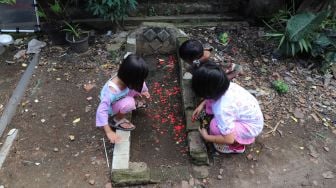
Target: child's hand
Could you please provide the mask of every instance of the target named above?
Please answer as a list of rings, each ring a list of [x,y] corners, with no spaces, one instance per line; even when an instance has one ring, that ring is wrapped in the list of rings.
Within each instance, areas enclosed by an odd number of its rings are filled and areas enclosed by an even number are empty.
[[[203,101],[193,112],[192,117],[192,121],[195,121],[199,116],[204,107]]]
[[[148,100],[150,97],[150,96],[149,92],[142,92],[141,95],[142,96],[146,97]]]
[[[120,136],[119,136],[114,132],[110,132],[106,133],[106,134],[111,143],[117,143],[121,140]]]
[[[206,139],[209,134],[208,133],[206,129],[204,128],[199,128],[199,131],[202,137],[206,140],[208,139]]]

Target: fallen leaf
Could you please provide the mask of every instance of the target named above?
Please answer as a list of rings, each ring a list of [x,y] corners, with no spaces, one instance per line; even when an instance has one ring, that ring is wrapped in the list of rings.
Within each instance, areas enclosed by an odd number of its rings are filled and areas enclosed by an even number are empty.
[[[295,118],[303,119],[305,115],[300,109],[297,108],[295,109],[293,115],[294,113]]]
[[[96,184],[95,183],[95,180],[89,180],[89,184],[92,185]]]
[[[311,113],[311,115],[316,122],[320,122],[320,120],[314,112],[312,115]]]
[[[273,118],[269,115],[267,114],[264,114],[264,116],[265,120],[269,120]]]
[[[291,116],[290,116],[295,122],[299,122],[298,121],[295,117]]]
[[[80,118],[78,118],[73,121],[74,124],[80,122]]]
[[[83,86],[86,92],[88,92],[92,90],[95,86],[94,84],[88,83],[89,84],[84,84],[84,86]]]
[[[330,150],[326,145],[325,147],[322,148],[327,152],[331,151]]]
[[[69,139],[72,141],[76,140],[75,139],[75,136],[73,135],[69,135]]]
[[[107,183],[106,185],[105,183],[105,188],[112,188],[112,183]]]
[[[322,176],[326,179],[330,179],[334,178],[334,175],[332,171],[327,171],[323,173],[322,172]]]
[[[253,158],[252,154],[249,154],[246,156],[248,160],[252,160]]]

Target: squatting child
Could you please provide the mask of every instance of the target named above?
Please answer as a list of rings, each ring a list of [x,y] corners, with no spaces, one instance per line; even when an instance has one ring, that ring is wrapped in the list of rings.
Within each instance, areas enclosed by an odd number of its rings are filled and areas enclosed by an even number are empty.
[[[103,87],[101,91],[100,96],[101,101],[98,107],[96,114],[96,127],[103,127],[104,130],[110,142],[113,143],[118,142],[120,138],[111,127],[118,129],[127,130],[132,130],[136,127],[129,120],[125,119],[125,115],[135,109],[141,107],[143,107],[143,103],[135,99],[136,96],[143,96],[149,99],[150,95],[148,89],[144,81],[148,75],[148,67],[145,61],[140,57],[136,55],[132,54],[124,58],[122,63],[119,68],[117,75],[109,79]],[[112,120],[109,122],[109,118]]]
[[[211,57],[213,48],[204,48],[201,42],[197,40],[193,39],[189,39],[183,43],[182,44],[179,49],[179,54],[182,59],[189,64],[195,66],[193,67],[197,67],[201,64],[207,62]],[[242,67],[240,65],[232,63],[228,63],[224,61],[218,62],[225,71],[229,80],[231,80],[237,76],[243,73]]]
[[[260,107],[256,98],[245,89],[237,84],[229,81],[223,69],[216,64],[211,62],[207,62],[200,65],[200,67],[194,71],[192,79],[192,88],[196,95],[205,99],[194,111],[192,115],[192,119],[196,119],[205,107],[205,112],[214,116],[210,123],[209,132],[204,128],[200,128],[199,130],[204,140],[213,143],[216,150],[223,153],[243,153],[245,150],[245,145],[249,145],[255,141],[255,137],[261,133],[264,123],[263,116]]]

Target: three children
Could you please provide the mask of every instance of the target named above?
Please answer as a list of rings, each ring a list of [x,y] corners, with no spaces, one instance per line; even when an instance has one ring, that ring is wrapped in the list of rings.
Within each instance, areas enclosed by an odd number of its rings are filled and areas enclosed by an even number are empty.
[[[192,88],[196,95],[205,99],[193,112],[192,118],[196,119],[204,108],[207,114],[213,114],[214,118],[211,120],[209,133],[205,128],[199,129],[200,133],[205,140],[213,143],[215,148],[220,152],[225,153],[241,153],[245,151],[245,146],[254,142],[256,136],[261,133],[263,126],[263,115],[261,111],[257,99],[246,90],[237,84],[229,81],[241,73],[241,69],[232,69],[232,66],[220,66],[217,64],[209,61],[211,49],[204,49],[201,43],[196,40],[189,40],[181,45],[179,52],[182,59],[194,66],[192,81]],[[138,105],[134,97],[138,95],[148,98],[151,97],[144,81],[148,74],[148,68],[143,59],[135,55],[129,55],[120,66],[117,75],[106,82],[100,94],[101,101],[98,107],[96,117],[96,127],[103,127],[106,134],[111,143],[118,142],[119,136],[113,131],[111,127],[124,130],[133,130],[135,127],[131,122],[124,118],[126,113],[136,109]],[[111,115],[113,119],[109,126],[108,120]]]

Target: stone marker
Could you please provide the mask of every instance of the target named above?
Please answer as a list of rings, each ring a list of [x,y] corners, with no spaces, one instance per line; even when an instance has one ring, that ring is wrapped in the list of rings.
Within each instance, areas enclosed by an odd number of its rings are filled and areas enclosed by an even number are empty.
[[[192,159],[192,162],[196,165],[208,165],[209,163],[209,159],[207,154],[207,150],[204,142],[201,137],[200,133],[197,131],[192,131],[188,133],[188,137],[189,153]]]
[[[129,169],[112,170],[112,176],[111,174],[112,184],[115,186],[119,186],[138,185],[150,183],[151,183],[150,178],[150,171],[146,163],[142,162],[137,162],[139,163],[134,162],[130,162],[129,165]]]

